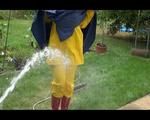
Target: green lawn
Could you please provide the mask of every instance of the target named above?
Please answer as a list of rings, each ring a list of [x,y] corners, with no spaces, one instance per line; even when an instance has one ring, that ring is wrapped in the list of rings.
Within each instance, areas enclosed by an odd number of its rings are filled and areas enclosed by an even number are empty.
[[[87,83],[87,86],[76,93],[75,94],[72,99],[70,109],[116,109],[128,103],[145,95],[150,93],[150,77],[149,75],[150,71],[149,66],[150,68],[150,59],[148,59],[132,56],[130,54],[132,44],[131,44],[120,39],[116,39],[109,37],[104,36],[105,40],[103,41],[107,44],[108,48],[107,53],[102,55],[91,52],[85,54],[85,64],[80,67],[77,72],[76,85],[80,83]],[[45,63],[41,65],[34,68],[29,72],[18,82],[14,92],[9,95],[6,99],[3,104],[3,109],[32,109],[33,104],[51,94],[49,88],[52,77],[51,66],[47,66]],[[9,40],[9,48],[15,48],[13,51],[14,55],[20,55],[24,57],[30,57],[35,50],[29,46],[29,42],[25,39],[23,34],[26,34],[28,28],[31,24],[31,21],[21,20],[12,20],[11,23],[11,28]],[[12,78],[17,74],[14,70],[8,70],[8,72],[3,75],[0,75],[0,96],[2,93],[7,87]],[[50,109],[50,100],[45,102],[38,105],[37,109]],[[101,40],[101,36],[97,35],[96,41],[93,45],[93,49],[97,41]]]
[[[30,42],[33,37],[26,38],[25,36],[27,35],[31,36],[31,33],[29,29],[30,29],[31,25],[31,22],[33,21],[21,20],[11,20],[10,23],[8,38],[8,45],[7,43],[8,48],[7,48],[10,53],[10,55],[12,55],[13,57],[13,55],[18,57],[18,56],[23,58],[27,58],[27,57],[31,56],[34,51],[34,48],[33,50],[30,44]],[[7,24],[7,21],[1,20],[0,23]],[[3,45],[4,47],[4,43],[3,41]],[[6,34],[5,32],[4,36]],[[0,47],[2,47],[1,45]]]
[[[132,101],[149,93],[150,91],[149,84],[150,86],[150,78],[149,74],[150,70],[149,71],[150,64],[148,59],[138,58],[140,57],[134,57],[130,55],[131,45],[123,41],[109,38],[110,37],[106,37],[105,40],[106,45],[107,44],[108,48],[108,52],[104,55],[98,55],[94,53],[89,53],[89,54],[85,56],[86,61],[84,66],[82,66],[81,71],[81,80],[85,82],[87,82],[88,85],[86,89],[75,96],[77,98],[72,106],[73,109],[116,109]],[[100,39],[100,36],[97,36],[97,39]]]

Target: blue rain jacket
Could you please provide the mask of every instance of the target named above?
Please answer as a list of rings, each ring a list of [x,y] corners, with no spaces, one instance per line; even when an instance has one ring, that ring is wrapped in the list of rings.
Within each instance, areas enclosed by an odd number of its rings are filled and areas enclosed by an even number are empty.
[[[32,25],[31,30],[33,34],[33,35],[38,43],[39,47],[42,49],[47,46],[48,46],[49,39],[50,35],[51,27],[51,22],[45,22],[44,17],[46,13],[50,20],[54,21],[56,23],[56,27],[60,40],[63,41],[65,40],[72,35],[73,32],[75,27],[79,25],[84,18],[86,14],[86,10],[56,10],[56,12],[52,13],[53,12],[48,12],[40,10],[38,10],[35,17],[33,22]],[[96,14],[95,12],[94,16],[91,21],[85,29],[82,29],[84,41],[83,52],[84,53],[88,51],[95,39],[96,33]]]

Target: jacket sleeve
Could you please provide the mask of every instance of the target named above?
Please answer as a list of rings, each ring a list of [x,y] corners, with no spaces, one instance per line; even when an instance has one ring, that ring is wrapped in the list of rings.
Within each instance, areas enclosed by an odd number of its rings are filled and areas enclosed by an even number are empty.
[[[84,19],[80,24],[80,27],[83,29],[87,27],[94,15],[94,10],[87,10],[86,15]]]
[[[44,11],[39,11],[41,10],[37,11],[37,13],[35,17],[31,27],[31,31],[40,48],[42,49],[46,46],[48,46],[49,38],[51,27],[51,23],[47,22],[45,22],[45,20],[44,15],[45,15]]]
[[[82,28],[83,36],[84,45],[83,46],[83,53],[87,52],[88,50],[89,52],[89,49],[95,40],[96,34],[96,29],[97,21],[96,12],[94,12],[94,16],[92,18],[92,15],[90,20],[88,19],[89,22],[85,21],[87,22],[83,21],[85,22],[84,26],[85,25],[84,27],[86,28]]]

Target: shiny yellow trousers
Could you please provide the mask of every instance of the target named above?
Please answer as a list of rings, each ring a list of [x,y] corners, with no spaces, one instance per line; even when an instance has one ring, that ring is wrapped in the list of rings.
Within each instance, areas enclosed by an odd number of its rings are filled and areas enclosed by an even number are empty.
[[[74,89],[74,85],[75,75],[77,67],[77,65],[65,65],[62,64],[58,65],[53,65],[53,76],[54,74],[53,78],[54,78],[51,84],[51,92],[53,96],[60,98],[64,96],[67,97],[71,97],[73,95]]]

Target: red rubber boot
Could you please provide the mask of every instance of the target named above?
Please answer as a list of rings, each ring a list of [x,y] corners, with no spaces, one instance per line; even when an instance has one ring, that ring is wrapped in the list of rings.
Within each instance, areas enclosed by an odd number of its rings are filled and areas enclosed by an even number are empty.
[[[66,98],[68,97],[63,96],[61,103],[61,110],[68,110],[69,105],[70,101],[71,98]]]
[[[59,110],[60,102],[61,102],[61,98],[59,98],[52,96],[51,102],[52,110]]]

